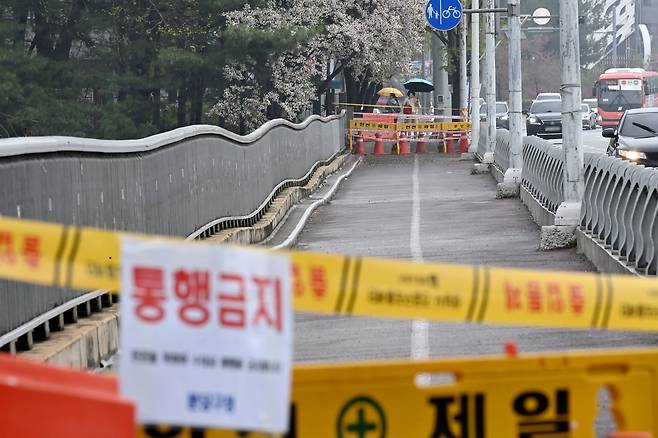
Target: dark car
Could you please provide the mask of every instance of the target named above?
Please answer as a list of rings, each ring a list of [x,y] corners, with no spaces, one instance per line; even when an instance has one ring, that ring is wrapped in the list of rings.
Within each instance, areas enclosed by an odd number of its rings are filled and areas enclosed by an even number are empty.
[[[653,167],[658,167],[658,108],[651,108],[631,109],[626,111],[622,117],[617,128],[608,127],[604,129],[602,133],[603,137],[610,138],[610,144],[608,148],[608,155],[616,156],[626,160]]]
[[[561,100],[541,100],[534,101],[526,119],[526,126],[528,135],[535,135],[541,137],[562,137],[562,131],[561,106]]]

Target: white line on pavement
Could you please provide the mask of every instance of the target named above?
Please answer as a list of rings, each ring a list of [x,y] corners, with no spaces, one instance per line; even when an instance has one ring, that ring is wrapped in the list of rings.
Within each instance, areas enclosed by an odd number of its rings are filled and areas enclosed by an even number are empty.
[[[417,262],[423,262],[422,248],[420,242],[420,215],[419,170],[418,155],[414,156],[414,162],[412,178],[412,204],[410,234],[410,249],[413,260]],[[414,359],[424,359],[429,357],[429,331],[428,322],[424,320],[416,320],[412,322],[411,341],[411,357]],[[429,376],[421,375],[418,380],[418,384],[429,383]]]

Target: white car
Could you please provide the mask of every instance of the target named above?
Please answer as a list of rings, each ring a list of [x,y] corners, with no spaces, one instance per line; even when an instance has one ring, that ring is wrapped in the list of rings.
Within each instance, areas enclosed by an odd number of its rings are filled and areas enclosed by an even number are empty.
[[[582,118],[582,125],[583,129],[587,129],[591,130],[596,128],[597,124],[597,116],[596,112],[592,111],[589,105],[583,102],[581,106]]]

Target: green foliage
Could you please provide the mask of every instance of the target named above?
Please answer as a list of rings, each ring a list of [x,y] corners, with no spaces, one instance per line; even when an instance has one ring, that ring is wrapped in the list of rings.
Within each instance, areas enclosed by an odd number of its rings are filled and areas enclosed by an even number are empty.
[[[136,138],[190,124],[207,122],[206,112],[221,94],[225,85],[222,75],[226,63],[247,57],[258,62],[308,36],[309,30],[300,29],[296,32],[261,29],[227,29],[225,13],[243,8],[245,2],[240,0],[5,0],[0,5],[0,137],[32,135],[70,135],[101,138]],[[249,3],[254,6],[264,2],[256,1]]]

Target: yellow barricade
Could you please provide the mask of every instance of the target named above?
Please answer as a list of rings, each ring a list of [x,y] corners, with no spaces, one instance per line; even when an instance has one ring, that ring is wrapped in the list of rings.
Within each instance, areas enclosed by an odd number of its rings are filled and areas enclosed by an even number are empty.
[[[480,438],[490,437],[523,438],[595,438],[600,391],[605,388],[611,393],[610,407],[619,430],[649,432],[658,437],[658,351],[637,351],[619,352],[597,352],[537,355],[507,358],[486,358],[415,362],[369,362],[354,364],[316,365],[297,365],[293,374],[293,390],[289,432],[285,437],[318,438],[443,438],[447,437]],[[140,430],[137,437],[219,438],[260,437],[264,435],[241,432],[180,428],[153,427]],[[428,385],[417,385],[424,378]]]
[[[470,129],[470,122],[418,122],[392,123],[373,121],[368,121],[356,119],[350,120],[350,129],[358,130],[389,131],[414,131],[433,132],[456,131],[465,131]]]
[[[411,262],[294,251],[290,252],[295,310],[319,313],[398,318],[420,318],[439,321],[595,329],[658,331],[658,281],[654,278],[592,274],[445,264],[420,264]],[[89,228],[67,227],[57,224],[0,217],[0,278],[86,290],[104,289],[119,292],[120,240],[122,234]],[[254,247],[245,251],[258,251]]]
[[[379,122],[375,121],[351,120],[350,123],[350,129],[365,129],[372,130],[391,131],[395,131],[397,124],[395,123]]]

